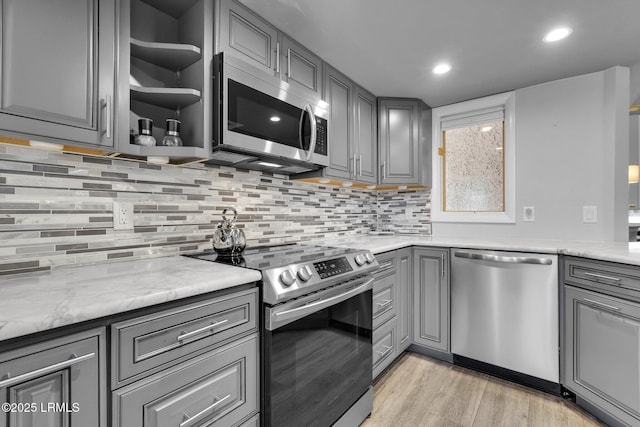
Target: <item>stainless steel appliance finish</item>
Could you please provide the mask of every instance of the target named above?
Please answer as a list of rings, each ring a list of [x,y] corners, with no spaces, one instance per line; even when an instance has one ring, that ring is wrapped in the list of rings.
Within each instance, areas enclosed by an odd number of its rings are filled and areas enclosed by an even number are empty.
[[[372,298],[373,274],[380,266],[370,251],[295,244],[271,247],[249,248],[239,257],[222,257],[214,253],[195,255],[199,259],[228,263],[261,271],[262,275],[263,314],[262,343],[262,387],[261,426],[300,426],[359,425],[372,410]]]
[[[557,255],[537,254],[512,252],[468,250],[453,248],[451,262],[451,349],[454,354],[559,384],[558,289]]]
[[[328,133],[329,105],[315,94],[292,86],[288,83],[267,74],[236,58],[221,53],[214,57],[214,108],[213,127],[214,133],[212,162],[232,165],[236,167],[263,170],[272,170],[279,173],[292,174],[318,169],[329,164],[327,140]]]

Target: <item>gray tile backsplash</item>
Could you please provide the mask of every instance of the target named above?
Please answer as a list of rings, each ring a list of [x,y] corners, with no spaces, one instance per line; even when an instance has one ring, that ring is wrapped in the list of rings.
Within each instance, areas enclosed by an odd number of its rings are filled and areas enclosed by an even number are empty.
[[[402,232],[430,233],[429,190],[384,191],[378,192],[353,188],[327,187],[293,181],[284,176],[220,167],[158,165],[113,158],[103,158],[43,151],[25,147],[0,144],[0,274],[45,270],[56,266],[97,263],[115,260],[173,255],[211,249],[211,237],[225,207],[235,207],[239,212],[237,224],[244,229],[249,246],[305,241],[363,233],[380,228]],[[134,205],[134,229],[113,231],[113,201]]]

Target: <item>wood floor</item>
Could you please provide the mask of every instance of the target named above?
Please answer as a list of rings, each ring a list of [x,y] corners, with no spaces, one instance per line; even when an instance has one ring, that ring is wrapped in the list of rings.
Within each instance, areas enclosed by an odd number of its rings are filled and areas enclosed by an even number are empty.
[[[571,427],[601,427],[605,425],[574,404],[563,399],[487,375],[439,361],[414,353],[405,353],[374,385],[374,408],[370,418],[361,423],[361,427],[452,427],[456,426],[491,427],[498,426],[513,427],[517,426],[546,427],[566,426]]]

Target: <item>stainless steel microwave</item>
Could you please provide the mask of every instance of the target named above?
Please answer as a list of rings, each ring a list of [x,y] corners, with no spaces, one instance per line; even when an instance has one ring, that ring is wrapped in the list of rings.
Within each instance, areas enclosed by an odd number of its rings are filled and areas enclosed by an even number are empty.
[[[213,153],[211,158],[215,163],[228,164],[236,167],[271,171],[275,173],[294,174],[318,169],[329,165],[328,148],[329,104],[315,95],[294,87],[274,76],[269,75],[234,57],[220,53],[214,57]]]

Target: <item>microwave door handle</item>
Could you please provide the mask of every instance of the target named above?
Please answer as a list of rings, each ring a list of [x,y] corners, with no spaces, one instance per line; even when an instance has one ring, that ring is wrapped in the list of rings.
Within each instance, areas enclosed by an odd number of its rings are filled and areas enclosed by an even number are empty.
[[[306,104],[303,109],[300,119],[299,126],[299,144],[302,151],[306,152],[306,160],[309,161],[314,152],[316,144],[316,119],[312,108],[310,104]],[[304,149],[303,138],[303,126],[304,114],[306,111],[309,115],[310,124],[311,130],[310,145],[308,151]]]

